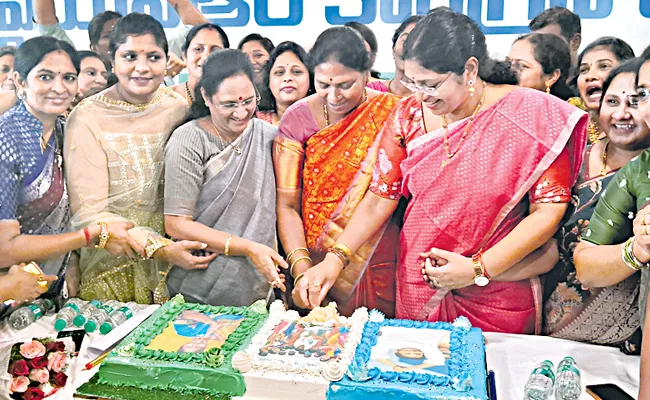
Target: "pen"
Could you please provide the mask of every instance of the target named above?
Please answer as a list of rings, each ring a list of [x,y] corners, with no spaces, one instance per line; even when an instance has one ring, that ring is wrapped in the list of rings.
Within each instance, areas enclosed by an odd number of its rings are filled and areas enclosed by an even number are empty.
[[[492,400],[497,400],[496,385],[495,376],[495,372],[491,369],[488,373],[488,379],[489,395],[489,399]]]

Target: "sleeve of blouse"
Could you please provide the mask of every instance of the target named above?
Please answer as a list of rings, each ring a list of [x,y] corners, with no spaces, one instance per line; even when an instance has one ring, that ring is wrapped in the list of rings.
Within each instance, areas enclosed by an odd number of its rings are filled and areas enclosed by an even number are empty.
[[[291,108],[286,111],[281,120],[278,129],[278,133],[274,143],[273,158],[276,177],[276,184],[278,189],[287,189],[294,190],[302,187],[302,174],[304,162],[305,152],[304,148],[306,140],[317,130],[312,116],[306,113],[310,113],[308,105],[305,103],[300,104],[294,104]],[[312,122],[311,126],[307,122]]]
[[[599,245],[608,245],[621,243],[633,235],[632,225],[636,209],[636,200],[634,195],[631,191],[630,181],[630,177],[635,176],[635,162],[630,162],[617,173],[608,185],[603,191],[585,232],[581,239],[588,242]]]
[[[165,215],[187,216],[194,217],[196,203],[199,197],[203,181],[203,151],[204,145],[201,135],[191,126],[180,126],[173,134],[165,150],[165,184],[164,211]]]
[[[20,188],[20,182],[18,177],[17,158],[17,154],[15,146],[15,141],[11,139],[5,131],[0,128],[0,186],[3,190],[0,190],[0,220],[16,220],[17,201]]]
[[[571,200],[571,161],[568,149],[566,147],[551,165],[544,173],[530,191],[529,196],[532,203],[569,203]]]
[[[400,111],[406,103],[400,103],[394,109],[389,117],[380,134],[380,138],[379,149],[371,184],[369,190],[378,196],[398,201],[401,197],[402,175],[400,164],[406,157],[406,132],[404,132],[401,123]]]

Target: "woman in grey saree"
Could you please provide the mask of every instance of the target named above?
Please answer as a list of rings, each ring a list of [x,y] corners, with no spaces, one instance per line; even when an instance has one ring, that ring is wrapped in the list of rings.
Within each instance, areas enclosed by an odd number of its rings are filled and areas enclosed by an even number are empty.
[[[274,286],[284,290],[283,277],[279,275],[278,265],[286,268],[286,264],[276,250],[275,181],[272,160],[272,146],[276,131],[274,127],[253,117],[258,99],[253,83],[253,70],[246,56],[237,50],[224,50],[210,56],[203,67],[203,76],[198,86],[192,110],[192,120],[175,130],[167,146],[165,158],[165,230],[174,239],[197,240],[207,244],[207,251],[220,254],[204,269],[184,269],[173,266],[166,277],[170,295],[181,293],[190,301],[218,305],[247,306],[260,299],[268,298]]]

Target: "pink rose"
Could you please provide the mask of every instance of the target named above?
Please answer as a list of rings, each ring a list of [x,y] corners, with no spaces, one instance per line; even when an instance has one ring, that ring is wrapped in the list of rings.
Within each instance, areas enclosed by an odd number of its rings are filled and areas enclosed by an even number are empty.
[[[20,347],[20,354],[27,359],[31,359],[45,355],[46,351],[45,345],[35,340],[29,343],[23,343]]]
[[[50,376],[48,371],[45,367],[40,369],[35,369],[31,370],[29,375],[29,379],[35,382],[41,383],[45,383],[49,381]]]
[[[66,367],[67,363],[67,356],[62,352],[53,352],[48,355],[48,369],[56,373],[60,372]]]
[[[28,378],[23,376],[13,378],[9,389],[10,393],[22,393],[26,391],[28,387],[30,382]]]

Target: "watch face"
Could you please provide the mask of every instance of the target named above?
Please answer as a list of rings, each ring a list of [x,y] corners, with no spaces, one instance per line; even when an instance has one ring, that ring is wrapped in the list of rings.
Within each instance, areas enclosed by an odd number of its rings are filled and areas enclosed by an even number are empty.
[[[481,277],[477,277],[474,279],[474,283],[478,286],[485,286],[489,283],[489,279],[484,276],[479,276]]]

